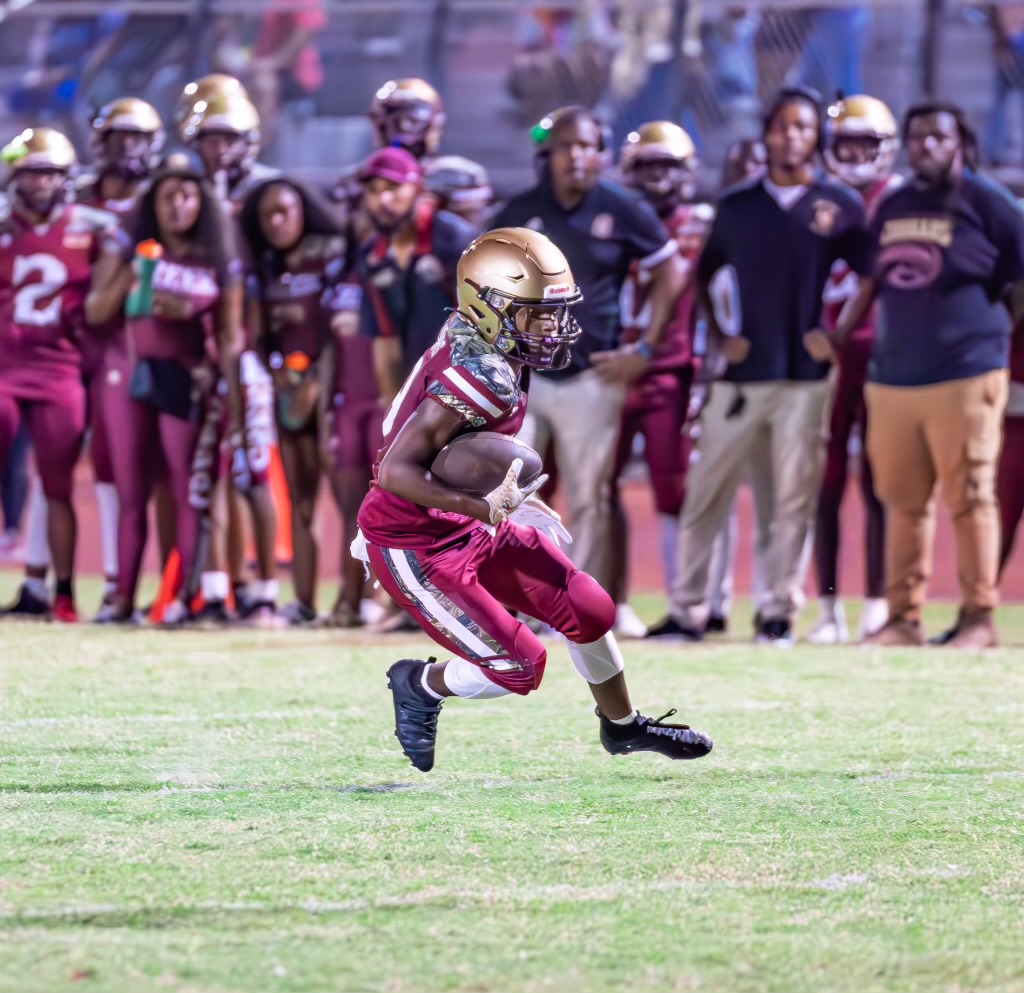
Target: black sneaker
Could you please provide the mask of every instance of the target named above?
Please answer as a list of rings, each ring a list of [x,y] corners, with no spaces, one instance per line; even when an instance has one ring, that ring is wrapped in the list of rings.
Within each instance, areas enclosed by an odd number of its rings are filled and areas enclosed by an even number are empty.
[[[596,710],[600,720],[600,736],[603,747],[613,755],[621,755],[639,751],[654,751],[674,760],[688,760],[703,757],[713,749],[713,743],[710,737],[685,725],[665,724],[665,720],[675,714],[677,710],[673,709],[655,720],[639,715],[631,725],[617,725]]]
[[[387,670],[388,687],[392,690],[396,722],[395,735],[399,741],[405,754],[417,769],[426,773],[433,768],[437,729],[437,719],[444,701],[428,696],[422,687],[421,680],[425,668],[432,663],[433,659],[426,661],[405,659],[396,662]]]
[[[10,605],[0,610],[0,616],[23,619],[36,619],[41,620],[49,618],[51,611],[49,601],[34,594],[24,582],[19,588],[17,599]]]
[[[702,641],[705,631],[680,625],[673,617],[669,616],[648,629],[645,638],[650,639],[660,638],[667,641],[696,642]]]
[[[728,630],[728,618],[724,615],[712,613],[708,618],[705,627],[705,634],[725,634]]]
[[[789,647],[795,644],[790,621],[784,618],[773,618],[761,621],[757,631],[756,642],[760,644],[771,644],[781,647]]]
[[[221,600],[212,600],[204,603],[198,612],[194,613],[190,619],[189,624],[201,629],[210,630],[221,628],[230,625],[235,619],[229,610],[225,601]]]

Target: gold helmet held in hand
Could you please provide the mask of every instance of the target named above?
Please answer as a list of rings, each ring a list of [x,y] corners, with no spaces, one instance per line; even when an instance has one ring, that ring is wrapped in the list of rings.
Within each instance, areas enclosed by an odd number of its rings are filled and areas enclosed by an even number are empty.
[[[842,99],[827,109],[824,158],[829,171],[852,186],[860,188],[885,179],[893,172],[900,145],[897,121],[889,108],[883,101],[868,95],[853,95]]]
[[[582,333],[570,310],[583,299],[563,253],[544,235],[527,228],[499,228],[485,233],[464,251],[457,268],[458,311],[485,339],[511,358],[538,369],[561,369],[569,363],[572,345]]]

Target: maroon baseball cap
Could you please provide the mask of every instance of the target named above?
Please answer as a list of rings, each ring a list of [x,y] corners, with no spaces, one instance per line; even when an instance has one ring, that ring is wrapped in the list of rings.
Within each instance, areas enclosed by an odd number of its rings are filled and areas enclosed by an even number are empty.
[[[359,178],[364,183],[376,178],[382,178],[397,183],[413,182],[419,184],[423,181],[423,170],[419,162],[410,152],[398,147],[387,147],[376,150],[368,157],[360,169]]]

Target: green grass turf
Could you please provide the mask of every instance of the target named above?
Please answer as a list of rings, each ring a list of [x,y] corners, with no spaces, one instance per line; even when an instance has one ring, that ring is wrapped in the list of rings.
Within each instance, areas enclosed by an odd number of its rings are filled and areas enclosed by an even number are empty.
[[[731,643],[688,648],[626,647],[635,700],[653,716],[671,707],[716,738],[715,752],[700,763],[671,764],[653,755],[611,759],[600,748],[587,692],[560,647],[553,647],[544,688],[529,699],[449,704],[441,716],[438,767],[426,777],[404,762],[395,742],[383,668],[426,644],[414,638],[385,644],[330,633],[170,633],[6,624],[0,632],[0,991],[378,991],[489,990],[844,991],[1024,991],[1024,679],[1019,648],[966,657],[946,651],[772,650]],[[1024,609],[1002,611],[1003,635],[1024,642]]]

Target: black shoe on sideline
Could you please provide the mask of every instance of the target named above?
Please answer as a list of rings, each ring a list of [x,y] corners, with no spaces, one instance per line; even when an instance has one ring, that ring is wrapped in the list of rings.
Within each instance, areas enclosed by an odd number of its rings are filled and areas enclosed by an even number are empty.
[[[673,617],[669,616],[650,628],[645,635],[645,639],[662,639],[669,641],[688,642],[693,643],[702,641],[705,633],[701,630],[680,625]]]
[[[725,634],[728,630],[728,618],[720,614],[710,614],[705,625],[705,634]]]
[[[45,599],[38,597],[24,582],[19,588],[17,599],[7,607],[0,609],[0,616],[24,619],[46,620],[50,617],[51,609],[49,602]]]

